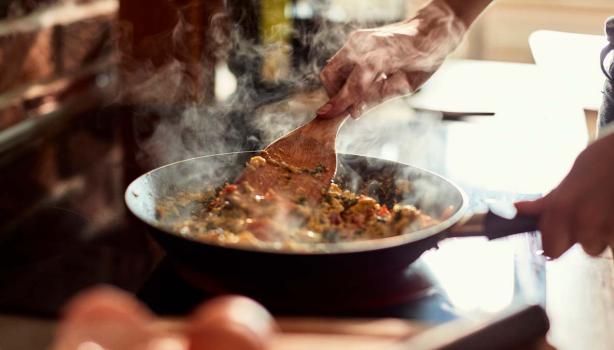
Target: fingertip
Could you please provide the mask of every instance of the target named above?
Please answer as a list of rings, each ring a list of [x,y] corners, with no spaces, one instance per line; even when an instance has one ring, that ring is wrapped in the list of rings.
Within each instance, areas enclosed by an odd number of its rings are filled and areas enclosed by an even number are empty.
[[[577,239],[581,246],[584,251],[589,255],[595,257],[601,255],[607,247],[607,244],[603,241],[602,237],[606,237],[606,234],[594,229],[580,229],[577,234]]]
[[[520,201],[513,204],[517,210],[519,214],[528,215],[538,215],[542,213],[544,209],[545,205],[544,197],[534,200]]]
[[[328,102],[319,108],[316,112],[316,114],[320,117],[330,117],[328,113],[334,108],[332,107],[334,107],[332,103]]]
[[[224,296],[211,300],[198,307],[191,318],[190,326],[188,333],[190,340],[190,350],[203,349],[236,350],[263,350],[269,348],[269,343],[277,330],[277,326],[272,316],[263,306],[252,300],[241,296]]]
[[[565,253],[568,249],[572,247],[575,241],[571,233],[571,228],[568,221],[566,220],[561,221],[561,219],[552,214],[546,214],[546,216],[540,220],[539,228],[541,233],[542,247],[543,247],[544,255],[555,260]]]
[[[584,251],[589,255],[593,257],[596,257],[600,255],[604,252],[607,247],[608,246],[604,243],[600,242],[583,242],[585,243],[581,243],[581,246]]]

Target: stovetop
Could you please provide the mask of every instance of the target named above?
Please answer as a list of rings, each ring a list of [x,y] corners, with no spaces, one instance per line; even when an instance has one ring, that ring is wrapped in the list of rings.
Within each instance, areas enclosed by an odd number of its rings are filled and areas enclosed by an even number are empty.
[[[179,315],[187,313],[197,304],[211,296],[185,283],[174,270],[172,262],[165,258],[163,252],[147,236],[145,227],[124,213],[115,217],[108,217],[99,222],[79,214],[80,196],[71,203],[58,203],[40,210],[15,233],[11,239],[2,241],[0,259],[0,280],[10,282],[0,284],[0,312],[56,317],[67,300],[80,290],[101,283],[111,284],[134,293],[154,311],[161,314]],[[532,233],[492,241],[481,238],[448,239],[440,242],[439,247],[426,252],[406,272],[404,279],[396,282],[405,302],[378,308],[337,311],[331,314],[337,316],[399,317],[438,323],[478,313],[495,313],[517,303],[545,303],[545,261],[539,254],[540,239]],[[340,134],[339,151],[370,155],[415,164],[448,176],[451,172],[446,162],[446,153],[437,151],[450,146],[446,129],[409,123],[399,119],[398,124],[388,123],[380,128],[368,123],[364,133],[349,126]],[[480,210],[486,198],[508,202],[528,197],[516,193],[501,191],[487,191],[483,188],[477,188],[456,179],[469,195],[471,208]],[[295,310],[273,308],[273,312],[280,314],[303,314],[314,315],[314,311],[301,309],[299,304]],[[355,141],[363,137],[371,138],[359,144]],[[92,223],[97,225],[93,235]]]
[[[380,300],[363,305],[385,305],[376,307],[356,307],[342,310],[336,309],[332,310],[303,308],[299,302],[292,308],[263,304],[277,315],[290,315],[352,317],[395,317],[434,323],[442,323],[461,317],[483,313],[495,313],[518,304],[545,304],[545,261],[540,253],[540,241],[537,233],[527,233],[494,241],[478,238],[449,239],[441,242],[439,247],[428,251],[408,268],[398,280],[390,281],[395,287],[394,297],[402,302],[390,304]],[[164,257],[136,295],[155,312],[164,315],[186,315],[197,305],[214,296],[190,285],[181,278],[172,262]],[[379,293],[378,286],[372,286],[370,290],[357,291],[362,298],[385,298],[390,296]],[[486,193],[489,199],[524,199],[533,196],[523,196],[507,194]],[[482,201],[474,193],[472,208],[480,208]]]

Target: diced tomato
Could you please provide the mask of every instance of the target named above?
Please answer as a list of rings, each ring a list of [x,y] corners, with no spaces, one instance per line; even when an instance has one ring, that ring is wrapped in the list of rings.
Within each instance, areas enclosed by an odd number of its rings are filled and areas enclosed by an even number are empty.
[[[235,192],[238,188],[237,185],[233,184],[229,184],[224,187],[224,193],[231,193]]]
[[[329,219],[331,224],[336,225],[340,224],[342,221],[342,219],[339,213],[334,212],[329,215]]]
[[[273,230],[272,231],[273,226],[271,222],[265,219],[252,219],[247,225],[247,229],[252,232],[254,236],[260,240],[265,241],[271,241],[275,238]]]
[[[391,213],[385,204],[381,206],[377,213],[378,216],[387,216]]]

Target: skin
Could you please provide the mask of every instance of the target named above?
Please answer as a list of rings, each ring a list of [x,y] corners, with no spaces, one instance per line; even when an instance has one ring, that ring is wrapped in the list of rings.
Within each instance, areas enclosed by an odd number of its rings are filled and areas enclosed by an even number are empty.
[[[320,74],[323,85],[331,99],[316,112],[320,118],[352,117],[358,118],[365,110],[389,99],[415,91],[437,70],[448,54],[455,49],[466,30],[493,0],[434,0],[413,18],[396,24],[378,28],[353,32],[348,41],[329,61]],[[542,199],[517,203],[516,207],[521,214],[539,216],[545,255],[558,258],[573,245],[578,242],[589,255],[599,255],[608,245],[614,248],[614,163],[612,159],[614,152],[614,136],[608,136],[591,144],[578,157],[572,170],[556,188]]]
[[[436,71],[446,58],[459,44],[466,30],[492,0],[435,0],[419,11],[415,17],[405,21],[377,28],[360,30],[351,33],[347,42],[329,61],[320,74],[321,81],[331,99],[316,112],[323,119],[349,115],[357,119],[365,110],[389,99],[415,91]]]
[[[556,188],[543,198],[533,201],[515,203],[520,214],[535,215],[540,217],[539,227],[542,234],[543,245],[545,254],[553,258],[559,257],[575,243],[580,243],[585,251],[592,256],[598,255],[604,251],[608,245],[614,248],[614,161],[614,134],[610,134],[596,141],[587,147],[577,158],[570,172]]]
[[[264,307],[247,297],[230,295],[212,299],[198,306],[191,317],[180,323],[157,319],[148,309],[131,294],[109,286],[99,286],[81,292],[70,301],[64,311],[64,315],[56,333],[56,337],[51,349],[56,350],[94,349],[131,350],[166,350],[170,349],[185,350],[262,350],[267,348],[277,329],[273,318]]]

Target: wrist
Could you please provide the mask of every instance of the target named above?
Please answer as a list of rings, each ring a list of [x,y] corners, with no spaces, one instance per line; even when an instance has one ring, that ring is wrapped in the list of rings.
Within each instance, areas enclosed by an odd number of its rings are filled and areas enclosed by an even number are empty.
[[[470,27],[472,24],[479,16],[494,0],[433,0],[440,2],[445,2],[454,13],[457,18],[464,23],[465,27]]]
[[[455,47],[459,45],[467,30],[467,26],[463,20],[457,16],[456,13],[445,0],[434,0],[420,10],[415,18],[419,20],[419,31],[422,32],[428,36],[445,36],[449,39],[447,41]]]
[[[411,66],[427,72],[431,72],[437,69],[447,56],[456,49],[461,42],[467,30],[467,28],[463,21],[458,18],[450,7],[445,1],[439,0],[434,0],[418,12],[416,16],[405,22],[409,32],[415,32],[406,38],[412,43],[406,47],[412,48],[408,52],[406,57],[410,57],[416,53],[420,53],[422,58],[427,57],[430,59],[411,60]]]

